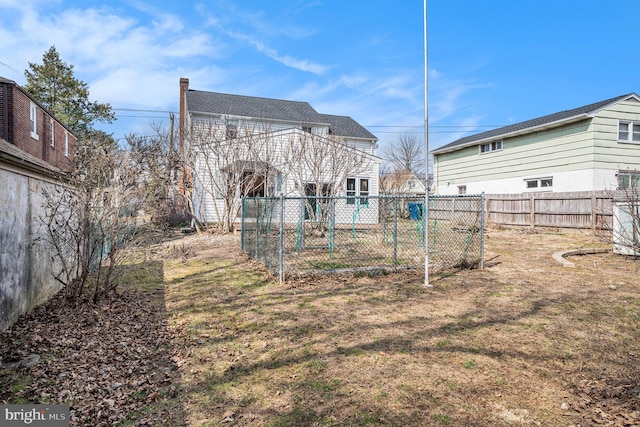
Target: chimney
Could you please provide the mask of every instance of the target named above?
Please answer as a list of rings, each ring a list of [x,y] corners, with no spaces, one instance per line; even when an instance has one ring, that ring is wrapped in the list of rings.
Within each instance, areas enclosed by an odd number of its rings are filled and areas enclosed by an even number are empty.
[[[179,145],[180,153],[183,154],[184,140],[184,129],[186,125],[186,112],[187,108],[186,103],[186,93],[189,88],[189,78],[180,78],[180,95],[179,102],[180,100],[179,111]]]
[[[189,88],[189,80],[186,78],[180,78],[179,115],[179,155],[183,165],[179,173],[178,191],[183,195],[187,195],[186,183],[185,178],[186,180],[187,167],[184,162],[184,151],[185,129],[187,122],[187,113],[186,94]]]

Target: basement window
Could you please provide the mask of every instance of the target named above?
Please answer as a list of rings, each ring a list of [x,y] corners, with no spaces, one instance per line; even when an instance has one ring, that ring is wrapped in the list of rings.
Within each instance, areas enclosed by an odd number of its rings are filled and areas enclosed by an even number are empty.
[[[542,189],[551,188],[553,184],[553,178],[549,177],[545,178],[539,178],[529,179],[525,180],[527,189]]]
[[[617,175],[618,185],[618,190],[636,189],[640,188],[640,171],[619,171]]]

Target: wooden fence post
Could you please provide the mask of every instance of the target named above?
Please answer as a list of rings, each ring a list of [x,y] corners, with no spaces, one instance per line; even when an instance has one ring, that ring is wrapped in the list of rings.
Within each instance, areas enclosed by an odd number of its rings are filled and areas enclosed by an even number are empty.
[[[596,198],[595,191],[591,191],[591,228],[595,233],[597,223],[596,218],[597,214],[596,209],[596,203],[597,199]]]
[[[535,197],[533,193],[531,193],[530,196],[530,227],[535,227]]]

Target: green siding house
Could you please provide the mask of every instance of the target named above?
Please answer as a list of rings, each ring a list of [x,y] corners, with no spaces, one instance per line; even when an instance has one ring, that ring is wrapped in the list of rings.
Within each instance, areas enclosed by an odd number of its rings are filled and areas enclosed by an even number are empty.
[[[640,181],[640,97],[634,93],[625,95],[462,138],[433,151],[434,161],[434,187],[436,194],[510,194],[528,192],[565,192],[624,189]]]

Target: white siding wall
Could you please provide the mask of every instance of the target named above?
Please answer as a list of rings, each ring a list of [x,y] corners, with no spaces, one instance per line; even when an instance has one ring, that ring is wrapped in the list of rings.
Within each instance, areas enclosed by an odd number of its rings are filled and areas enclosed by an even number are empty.
[[[512,177],[474,182],[467,182],[460,180],[455,180],[447,185],[440,185],[436,190],[439,195],[457,195],[459,186],[466,186],[466,194],[479,194],[483,192],[489,194],[512,194],[539,191],[567,192],[601,190],[614,190],[617,186],[616,170],[608,169],[588,169],[566,172],[561,172],[539,175],[531,175],[523,177]],[[526,184],[526,179],[547,178],[553,178],[553,186],[549,188],[527,189]]]
[[[304,195],[304,185],[299,184],[300,179],[297,165],[288,164],[287,160],[286,147],[293,141],[297,141],[306,135],[303,131],[286,123],[272,123],[264,128],[271,131],[268,141],[264,145],[264,152],[262,158],[282,173],[281,193],[287,196],[299,196]],[[202,221],[214,223],[217,219],[215,205],[222,214],[225,202],[221,199],[214,199],[212,192],[213,185],[209,169],[206,165],[204,156],[199,156],[194,172],[194,209]],[[351,146],[372,155],[366,170],[351,177],[369,179],[369,196],[374,196],[378,194],[378,186],[379,164],[375,156],[375,144],[358,140],[346,142]],[[225,138],[225,120],[218,118],[211,118],[201,117],[192,119],[192,131],[194,135],[207,136],[221,140]],[[371,204],[367,208],[376,212],[365,215],[369,222],[377,222],[377,205]],[[251,124],[245,123],[245,127],[251,129],[259,129],[260,123],[256,124],[255,128]],[[313,129],[319,135],[327,134],[326,129]],[[352,212],[347,217],[341,217],[340,221],[351,221]],[[285,217],[297,217],[296,213],[286,212]],[[238,129],[238,138],[242,138],[241,125]],[[346,195],[346,182],[345,184],[340,195]],[[307,176],[311,176],[310,172],[306,171]]]

